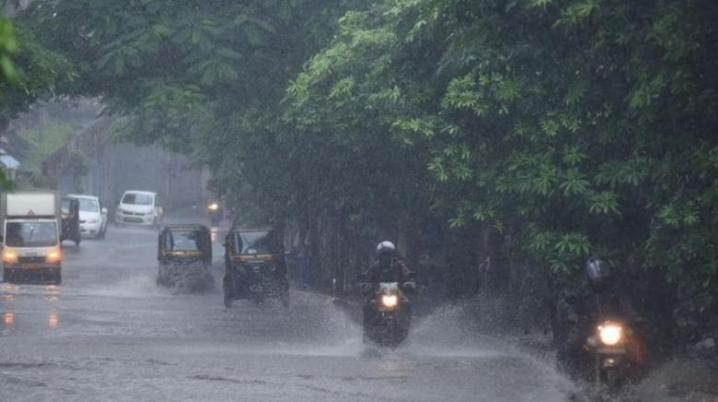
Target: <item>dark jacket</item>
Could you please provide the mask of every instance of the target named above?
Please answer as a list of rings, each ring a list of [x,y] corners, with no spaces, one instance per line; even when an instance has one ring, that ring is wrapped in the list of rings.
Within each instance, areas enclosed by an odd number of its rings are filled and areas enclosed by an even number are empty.
[[[608,319],[619,319],[631,322],[636,320],[639,317],[633,304],[627,294],[617,286],[602,288],[590,288],[583,292],[574,296],[568,306],[568,313],[578,316],[592,324],[596,324],[600,321]]]
[[[390,264],[383,264],[379,261],[374,262],[367,271],[363,275],[367,283],[374,285],[384,282],[398,282],[400,285],[406,282],[413,281],[414,273],[406,267],[403,261],[394,258]]]

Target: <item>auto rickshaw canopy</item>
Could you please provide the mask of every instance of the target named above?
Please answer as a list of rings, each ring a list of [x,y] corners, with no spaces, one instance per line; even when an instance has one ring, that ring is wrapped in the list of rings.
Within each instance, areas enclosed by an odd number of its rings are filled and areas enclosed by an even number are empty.
[[[158,243],[158,259],[162,260],[169,257],[173,259],[195,259],[199,258],[207,261],[211,263],[212,255],[212,246],[211,233],[209,229],[203,225],[199,224],[181,224],[179,225],[168,225],[163,228],[159,236]]]

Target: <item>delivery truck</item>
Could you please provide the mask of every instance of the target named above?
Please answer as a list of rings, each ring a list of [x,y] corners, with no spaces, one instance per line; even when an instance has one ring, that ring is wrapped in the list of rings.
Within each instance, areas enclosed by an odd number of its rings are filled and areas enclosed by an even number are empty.
[[[62,281],[61,266],[62,259],[61,244],[61,212],[60,197],[58,193],[50,191],[38,191],[34,192],[18,192],[2,193],[0,200],[0,217],[2,224],[2,251],[3,277],[5,282],[15,282],[30,278],[36,280],[50,281],[58,284]]]

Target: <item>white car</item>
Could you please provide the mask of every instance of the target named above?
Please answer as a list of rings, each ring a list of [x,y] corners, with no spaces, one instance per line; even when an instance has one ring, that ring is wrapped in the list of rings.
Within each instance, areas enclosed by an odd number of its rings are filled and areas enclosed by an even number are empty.
[[[151,226],[149,225],[159,226],[161,223],[163,211],[159,203],[155,192],[128,190],[123,195],[116,211],[115,218],[115,222],[120,225],[125,224],[140,225]]]
[[[79,202],[79,208],[80,230],[81,235],[86,236],[92,236],[96,238],[104,238],[107,229],[108,213],[107,208],[102,208],[98,197],[88,195],[70,194],[67,197],[77,199]]]

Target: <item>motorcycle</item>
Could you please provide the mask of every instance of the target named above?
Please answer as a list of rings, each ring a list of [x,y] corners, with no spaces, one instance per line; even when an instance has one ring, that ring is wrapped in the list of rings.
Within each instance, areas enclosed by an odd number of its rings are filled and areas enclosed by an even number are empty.
[[[407,338],[411,319],[411,304],[401,287],[408,291],[414,287],[413,283],[406,283],[401,286],[396,282],[390,283],[380,283],[372,298],[367,303],[364,308],[364,343],[372,342],[380,346],[396,348]]]
[[[209,215],[210,221],[212,226],[217,226],[222,220],[224,216],[223,208],[221,207],[220,203],[216,201],[213,201],[208,204],[207,208]]]
[[[593,373],[593,379],[596,385],[606,384],[610,389],[618,389],[627,378],[631,364],[627,355],[627,348],[628,338],[631,332],[624,323],[614,320],[605,320],[595,328],[595,333],[588,337],[585,343],[584,348],[586,351],[592,353],[594,358]]]

